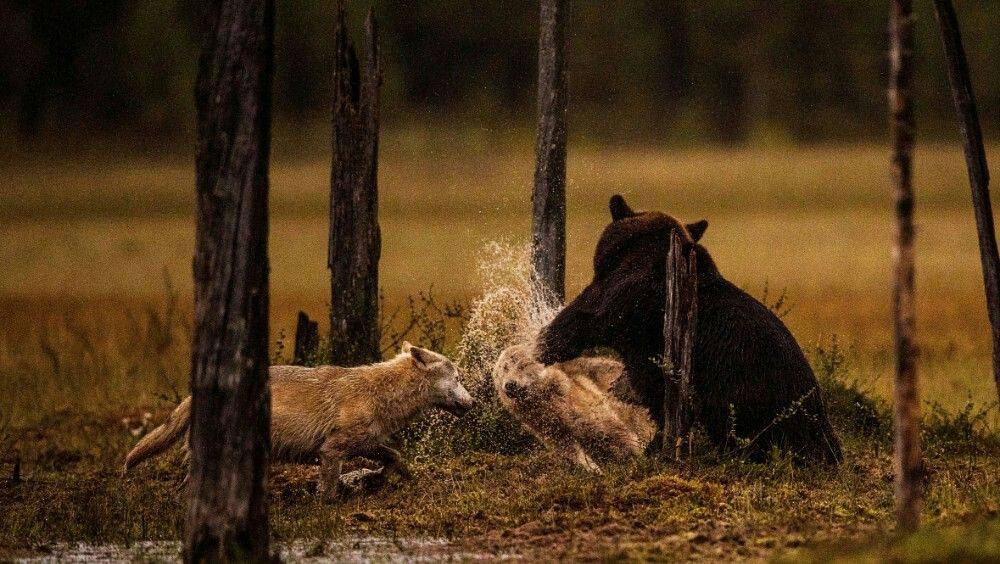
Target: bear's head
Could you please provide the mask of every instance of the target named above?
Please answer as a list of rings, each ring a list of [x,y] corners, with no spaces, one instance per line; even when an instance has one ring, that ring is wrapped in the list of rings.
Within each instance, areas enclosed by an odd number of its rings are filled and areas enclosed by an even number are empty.
[[[671,231],[677,230],[684,244],[699,249],[698,270],[714,269],[711,259],[697,243],[708,227],[707,220],[685,225],[668,214],[654,211],[634,211],[620,195],[614,195],[609,203],[612,222],[604,229],[595,251],[593,281],[541,331],[536,347],[537,358],[541,363],[550,364],[574,358],[586,349],[601,346],[611,347],[622,353],[628,350],[656,350],[662,347],[662,326],[665,296],[665,271]]]

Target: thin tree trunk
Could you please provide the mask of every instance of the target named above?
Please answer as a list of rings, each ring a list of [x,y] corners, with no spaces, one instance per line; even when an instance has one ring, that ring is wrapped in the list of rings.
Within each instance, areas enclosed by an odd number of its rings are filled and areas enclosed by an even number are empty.
[[[662,448],[665,452],[673,445],[675,459],[681,459],[683,445],[687,443],[689,451],[694,408],[693,389],[691,383],[692,354],[696,332],[697,310],[697,267],[695,249],[686,249],[682,238],[677,231],[672,231],[666,267],[666,298],[664,320],[664,362],[665,390],[662,429]]]
[[[230,560],[264,561],[269,557],[269,532],[265,489],[269,446],[270,398],[268,383],[268,262],[267,253],[271,86],[273,51],[273,4],[271,0],[217,0],[207,5],[206,29],[196,85],[198,136],[196,171],[197,197],[197,225],[194,263],[195,319],[191,377],[192,401],[190,437],[190,498],[183,555],[187,562]]]
[[[381,244],[378,220],[378,197],[377,178],[379,122],[379,97],[381,82],[377,29],[373,14],[369,10],[365,27],[366,58],[363,76],[360,71],[355,50],[349,39],[344,20],[343,0],[338,0],[335,51],[332,139],[333,152],[331,177],[329,246],[328,265],[331,271],[331,363],[344,366],[366,364],[379,360],[378,271]]]
[[[923,467],[921,451],[918,376],[916,366],[914,307],[914,237],[913,216],[914,200],[912,186],[911,159],[913,140],[914,117],[910,94],[910,83],[913,70],[913,31],[912,0],[893,0],[890,21],[892,73],[889,91],[890,125],[892,144],[892,171],[895,218],[893,309],[896,365],[894,385],[894,457],[896,513],[899,529],[912,530],[918,526],[921,494],[920,488]]]
[[[986,298],[993,339],[993,374],[999,397],[1000,393],[1000,262],[996,240],[992,207],[989,189],[989,174],[975,98],[972,86],[956,13],[950,0],[934,0],[935,11],[942,37],[953,99],[963,140],[978,235]]]
[[[567,113],[566,48],[566,0],[541,0],[538,60],[538,123],[536,145],[536,165],[532,198],[533,209],[532,236],[533,265],[537,276],[561,304],[565,298],[565,275],[566,171]]]
[[[318,323],[311,320],[305,312],[299,311],[297,318],[294,347],[293,351],[293,365],[304,365],[311,362],[315,362],[319,339],[318,327]]]

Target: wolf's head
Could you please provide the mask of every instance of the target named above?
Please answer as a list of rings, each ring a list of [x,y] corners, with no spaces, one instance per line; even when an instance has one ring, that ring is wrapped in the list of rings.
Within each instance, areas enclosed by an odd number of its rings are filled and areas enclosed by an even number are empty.
[[[672,231],[679,233],[683,246],[704,250],[697,244],[709,224],[704,220],[686,225],[666,213],[654,211],[634,211],[620,195],[614,195],[609,202],[611,222],[604,230],[595,250],[593,279],[580,295],[565,307],[540,333],[536,352],[540,361],[549,364],[575,358],[585,349],[600,346],[616,347],[623,342],[635,347],[645,340],[654,340],[662,345],[662,337],[648,330],[646,320],[657,317],[662,320],[665,297],[665,271]],[[706,251],[703,257],[699,252],[698,263],[699,273],[715,267]]]
[[[545,367],[534,359],[532,347],[528,345],[522,344],[508,347],[500,355],[495,365],[493,373],[493,381],[496,392],[501,399],[510,402],[522,402],[536,400],[542,393],[547,382],[543,372]]]
[[[430,400],[432,405],[459,417],[463,415],[474,405],[475,401],[458,379],[458,370],[447,357],[431,350],[415,346],[404,341],[402,348],[402,353],[411,355],[414,367],[430,381]]]

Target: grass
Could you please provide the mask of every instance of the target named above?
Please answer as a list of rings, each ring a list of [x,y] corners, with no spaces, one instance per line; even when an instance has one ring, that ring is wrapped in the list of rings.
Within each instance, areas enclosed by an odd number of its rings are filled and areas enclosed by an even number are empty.
[[[813,561],[836,562],[994,562],[1000,559],[1000,520],[993,519],[978,523],[948,527],[930,527],[910,536],[881,542],[873,542],[863,548],[847,551],[828,548],[819,550],[799,551],[790,554],[784,559],[791,561],[808,562]]]
[[[918,200],[918,329],[930,486],[923,517],[932,528],[911,540],[884,541],[891,528],[891,493],[887,415],[892,356],[889,305],[889,216],[886,156],[879,145],[665,151],[653,148],[573,147],[569,165],[569,294],[576,294],[590,275],[589,261],[612,193],[623,192],[636,206],[669,210],[686,219],[708,218],[711,225],[704,241],[728,277],[757,295],[788,292],[786,321],[809,354],[831,398],[836,424],[844,436],[849,460],[840,470],[800,470],[783,463],[751,465],[702,457],[685,466],[649,460],[612,468],[601,478],[579,475],[533,447],[505,456],[468,441],[465,449],[409,448],[417,479],[330,507],[312,496],[312,468],[278,467],[270,482],[276,540],[344,538],[356,535],[445,537],[466,548],[533,556],[740,559],[777,555],[906,560],[993,525],[968,525],[997,513],[998,418],[976,243],[961,155],[957,147],[923,146],[916,155]],[[100,155],[53,165],[41,158],[3,165],[5,207],[0,212],[0,480],[10,473],[15,452],[24,462],[21,485],[0,484],[0,556],[38,552],[58,541],[116,542],[178,538],[184,509],[173,488],[181,473],[178,459],[160,461],[121,481],[116,471],[147,411],[158,422],[185,389],[189,349],[192,172],[184,158]],[[468,304],[478,292],[474,261],[483,241],[522,238],[527,231],[531,154],[527,143],[423,138],[394,133],[385,139],[381,172],[383,252],[381,279],[387,311],[402,308],[392,327],[409,328],[407,296],[432,287],[436,303]],[[273,171],[271,248],[273,353],[288,358],[295,311],[302,308],[323,322],[329,291],[325,263],[327,158],[300,154],[282,157],[280,147]],[[441,327],[415,324],[410,335],[455,351],[458,329]]]
[[[319,501],[314,490],[315,469],[293,466],[275,467],[270,484],[274,536],[278,542],[373,535],[388,537],[443,537],[476,552],[517,554],[531,558],[574,557],[624,557],[735,559],[766,557],[806,545],[858,542],[889,532],[891,510],[890,463],[885,443],[847,434],[848,462],[838,470],[802,470],[781,461],[766,465],[699,459],[684,467],[649,459],[607,468],[607,474],[598,478],[573,471],[547,453],[534,448],[515,456],[476,451],[446,456],[419,455],[414,462],[415,479],[332,505]],[[55,541],[131,544],[140,540],[167,540],[179,537],[185,508],[175,489],[184,472],[177,454],[123,479],[116,474],[122,456],[135,440],[116,416],[81,416],[63,413],[33,427],[34,451],[25,483],[0,489],[7,516],[0,528],[0,550],[43,551]],[[931,457],[930,495],[924,508],[924,520],[947,527],[999,511],[1000,490],[994,478],[1000,466],[996,450],[978,454],[937,453]]]

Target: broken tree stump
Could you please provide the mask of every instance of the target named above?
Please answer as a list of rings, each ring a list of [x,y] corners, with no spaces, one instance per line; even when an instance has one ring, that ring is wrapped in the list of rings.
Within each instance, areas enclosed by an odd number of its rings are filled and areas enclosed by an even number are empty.
[[[532,258],[535,275],[561,305],[565,299],[565,263],[566,243],[565,236],[566,214],[567,89],[566,68],[566,0],[541,0],[539,29],[536,160],[532,200]]]
[[[379,97],[381,82],[377,28],[373,13],[369,10],[365,27],[366,58],[362,74],[353,44],[349,40],[345,22],[343,0],[338,0],[335,39],[334,83],[332,129],[332,148],[328,266],[331,272],[330,363],[342,366],[368,364],[380,360],[380,330],[378,316],[378,271],[381,243],[378,221],[378,194],[377,179],[379,132]]]
[[[672,446],[675,459],[680,460],[685,442],[690,455],[690,445],[695,405],[695,401],[691,378],[692,357],[697,321],[697,270],[695,250],[685,243],[684,238],[675,230],[671,230],[670,245],[666,261],[665,307],[663,332],[664,336],[664,353],[663,360],[665,383],[661,444],[661,449],[665,454]]]
[[[315,361],[318,349],[319,341],[318,323],[310,319],[306,313],[299,311],[297,318],[293,355],[293,364],[298,365],[304,365]]]

